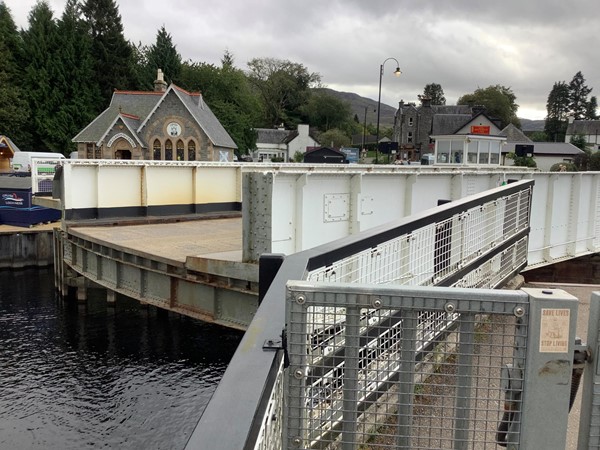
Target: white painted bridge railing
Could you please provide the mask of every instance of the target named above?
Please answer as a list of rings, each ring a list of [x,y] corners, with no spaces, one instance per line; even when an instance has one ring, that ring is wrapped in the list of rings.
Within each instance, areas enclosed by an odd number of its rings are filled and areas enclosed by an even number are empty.
[[[186,162],[100,160],[67,160],[63,162],[61,204],[64,218],[68,220],[196,214],[206,212],[244,211],[243,257],[245,262],[257,261],[262,253],[291,254],[421,212],[437,205],[438,200],[456,200],[500,186],[511,180],[531,179],[535,181],[533,194],[531,231],[527,266],[531,268],[600,251],[600,172],[568,173],[544,173],[517,167],[480,168],[476,167],[456,169],[421,166],[325,165],[285,164],[278,165]]]

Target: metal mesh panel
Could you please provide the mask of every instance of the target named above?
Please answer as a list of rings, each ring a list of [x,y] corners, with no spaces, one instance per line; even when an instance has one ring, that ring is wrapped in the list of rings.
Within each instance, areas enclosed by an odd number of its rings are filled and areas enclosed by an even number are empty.
[[[283,416],[282,418],[284,400],[283,402],[284,366],[283,358],[276,375],[275,384],[270,396],[266,411],[263,417],[258,437],[255,444],[254,449],[259,450],[277,449],[281,447]]]
[[[447,300],[399,297],[389,299],[351,293],[320,293],[316,291],[289,293],[288,334],[289,350],[288,448],[357,448],[366,449],[389,448],[430,449],[436,448],[497,449],[496,432],[504,412],[504,394],[501,377],[501,369],[511,364],[521,367],[525,365],[524,339],[527,333],[526,320],[514,316],[516,303],[471,300],[449,308]],[[373,302],[383,305],[373,309]]]
[[[447,219],[432,223],[341,260],[331,265],[313,270],[308,275],[307,279],[311,281],[354,283],[417,285],[425,286],[437,284],[441,280],[451,275],[475,259],[497,247],[528,226],[530,190],[524,190],[483,204],[458,213]]]

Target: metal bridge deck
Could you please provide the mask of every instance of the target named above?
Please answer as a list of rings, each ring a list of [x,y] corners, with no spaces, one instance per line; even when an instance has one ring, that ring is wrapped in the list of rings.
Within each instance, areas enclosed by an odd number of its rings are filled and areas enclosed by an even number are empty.
[[[69,233],[90,241],[131,253],[135,253],[150,259],[157,259],[177,265],[181,265],[187,261],[188,257],[197,257],[236,262],[242,262],[242,221],[241,217],[201,220],[130,225],[84,226],[71,227]]]

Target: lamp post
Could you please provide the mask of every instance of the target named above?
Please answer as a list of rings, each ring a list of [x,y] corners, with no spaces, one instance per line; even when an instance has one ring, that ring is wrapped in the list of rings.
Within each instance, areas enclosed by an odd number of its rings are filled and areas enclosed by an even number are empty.
[[[377,117],[376,140],[376,156],[375,160],[378,164],[379,142],[379,137],[380,115],[381,93],[382,79],[382,75],[383,77],[385,63],[390,60],[395,60],[397,67],[394,73],[397,77],[401,75],[401,71],[399,67],[399,63],[397,59],[390,57],[383,61],[383,62],[380,66],[379,89],[378,103],[377,110]]]

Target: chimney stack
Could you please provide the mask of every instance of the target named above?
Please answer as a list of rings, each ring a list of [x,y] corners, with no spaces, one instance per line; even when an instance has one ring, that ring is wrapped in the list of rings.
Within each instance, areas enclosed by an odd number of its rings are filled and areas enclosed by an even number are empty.
[[[154,91],[157,92],[165,92],[167,88],[167,83],[165,82],[163,73],[160,67],[157,71],[157,78],[154,82]]]

